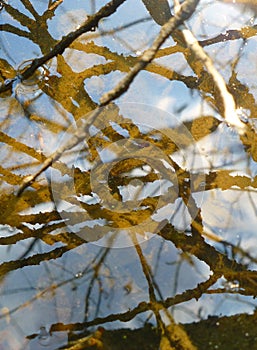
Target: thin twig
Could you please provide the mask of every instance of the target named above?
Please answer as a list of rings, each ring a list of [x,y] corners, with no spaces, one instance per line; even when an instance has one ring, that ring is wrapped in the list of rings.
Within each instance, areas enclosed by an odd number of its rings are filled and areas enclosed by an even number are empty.
[[[237,30],[235,29],[228,30],[224,33],[222,33],[212,38],[211,38],[204,40],[199,41],[200,46],[204,47],[207,46],[219,43],[221,43],[229,41],[241,39],[245,40],[254,36],[256,36],[257,32],[257,25],[253,25],[255,26],[247,26]]]
[[[36,179],[36,178],[44,172],[48,167],[52,165],[52,163],[56,161],[63,155],[65,151],[72,149],[74,147],[87,137],[88,133],[88,129],[90,128],[91,124],[91,123],[87,123],[86,127],[81,131],[79,128],[78,130],[70,140],[70,141],[65,144],[65,145],[61,147],[44,161],[43,164],[39,170],[35,173],[24,178],[22,183],[20,187],[17,192],[17,196],[20,196],[26,188],[32,184]],[[96,118],[97,118],[101,111],[100,107],[98,107],[92,112],[91,119],[92,123],[93,123]]]
[[[176,28],[177,28],[186,20],[192,15],[199,1],[200,0],[188,0],[183,3],[179,12],[166,23],[162,27],[159,34],[154,41],[151,47],[145,51],[139,59],[138,63],[134,66],[128,74],[111,90],[105,94],[100,98],[100,106],[104,106],[122,95],[129,87],[133,81],[140,71],[144,69],[154,58],[157,52],[161,46]]]

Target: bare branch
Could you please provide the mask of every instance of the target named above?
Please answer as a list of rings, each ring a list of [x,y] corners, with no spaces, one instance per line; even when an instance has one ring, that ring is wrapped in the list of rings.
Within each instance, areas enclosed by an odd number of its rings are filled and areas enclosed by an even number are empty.
[[[107,17],[114,13],[121,4],[127,0],[112,0],[100,9],[97,13],[92,16],[88,17],[84,24],[82,25],[76,30],[63,37],[54,47],[50,52],[43,56],[39,58],[34,59],[31,64],[22,74],[15,78],[10,81],[9,79],[4,82],[0,87],[0,93],[11,89],[14,82],[19,79],[22,81],[27,79],[40,67],[48,61],[59,54],[62,54],[69,45],[76,39],[81,35],[92,30],[92,28],[97,27],[99,22],[102,18]]]
[[[159,34],[155,40],[151,48],[145,51],[140,60],[117,86],[106,94],[100,99],[100,106],[95,109],[91,117],[94,121],[101,111],[101,107],[106,105],[118,97],[127,90],[129,86],[137,74],[153,60],[157,51],[174,29],[176,28],[192,15],[199,1],[200,0],[187,0],[181,7],[179,13],[163,26]],[[27,176],[23,181],[17,193],[19,197],[24,190],[34,182],[37,177],[57,160],[60,158],[65,151],[72,148],[77,145],[80,141],[84,139],[88,132],[89,124],[87,126],[83,131],[79,130],[70,141],[45,160],[41,168],[33,175]],[[23,73],[23,78],[28,75],[28,72],[37,64],[34,60],[30,68]],[[75,32],[71,32],[66,38],[69,36],[73,37]],[[63,40],[56,46],[61,45]],[[37,61],[40,62],[45,56]],[[79,28],[80,32],[84,26]],[[117,0],[117,2],[122,2],[122,0]],[[55,49],[52,51],[56,51],[56,47]]]
[[[185,40],[189,48],[193,51],[197,58],[203,62],[206,69],[212,78],[218,89],[222,98],[224,107],[224,118],[227,123],[235,128],[240,135],[244,134],[246,129],[246,124],[241,121],[239,117],[239,113],[236,107],[235,102],[233,96],[229,92],[223,77],[217,70],[214,65],[211,59],[203,49],[198,42],[191,31],[184,27],[182,30]]]
[[[100,101],[100,105],[104,106],[120,96],[128,89],[130,85],[141,70],[145,68],[154,58],[158,50],[165,41],[176,28],[177,28],[186,20],[192,15],[196,7],[200,0],[188,0],[183,3],[179,12],[166,23],[162,27],[159,34],[152,44],[152,46],[143,53],[138,62],[124,78],[120,82],[116,87],[101,97]]]

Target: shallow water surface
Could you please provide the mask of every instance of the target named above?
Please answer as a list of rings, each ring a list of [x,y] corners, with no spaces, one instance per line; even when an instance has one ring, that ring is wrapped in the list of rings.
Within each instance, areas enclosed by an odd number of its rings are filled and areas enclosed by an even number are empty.
[[[0,159],[1,189],[0,234],[0,350],[79,349],[171,349],[178,345],[180,349],[248,349],[256,339],[257,333],[252,327],[256,313],[256,251],[257,175],[256,120],[256,66],[252,58],[256,50],[255,19],[252,12],[232,4],[201,2],[187,23],[218,69],[235,101],[242,119],[247,122],[247,131],[243,136],[224,122],[222,101],[210,74],[202,62],[187,48],[178,28],[157,52],[154,60],[142,70],[128,88],[109,104],[100,106],[101,96],[114,88],[137,63],[141,55],[154,41],[164,17],[169,16],[166,1],[160,1],[157,7],[151,7],[151,1],[128,0],[119,6],[117,0],[106,6],[107,1],[58,0],[54,1],[1,0],[0,25]],[[165,16],[159,16],[162,4]],[[227,330],[238,329],[233,336]],[[168,3],[173,13],[173,1]],[[96,15],[100,20],[93,25]]]

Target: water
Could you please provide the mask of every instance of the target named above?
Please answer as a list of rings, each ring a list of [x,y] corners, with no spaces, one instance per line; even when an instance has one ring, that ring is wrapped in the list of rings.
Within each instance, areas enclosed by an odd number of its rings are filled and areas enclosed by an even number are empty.
[[[1,203],[0,224],[0,348],[4,350],[35,349],[58,349],[78,337],[88,346],[94,344],[99,347],[106,343],[113,329],[121,332],[112,348],[127,347],[136,343],[138,348],[149,349],[152,325],[160,325],[160,317],[167,329],[174,320],[178,323],[208,322],[208,315],[215,318],[220,340],[224,334],[222,325],[228,316],[233,326],[233,315],[255,313],[256,235],[256,152],[254,131],[241,139],[236,131],[224,123],[218,98],[207,72],[190,56],[189,65],[181,48],[174,48],[174,40],[169,38],[153,63],[138,75],[127,91],[114,103],[95,114],[101,95],[114,87],[136,63],[141,53],[152,43],[160,28],[150,17],[143,3],[135,0],[127,1],[111,16],[101,20],[97,28],[82,35],[60,54],[43,63],[29,78],[23,80],[23,73],[34,61],[49,53],[62,37],[75,30],[108,1],[14,1],[1,4],[0,83],[13,85],[10,90],[1,93],[0,116]],[[245,46],[238,39],[206,46],[206,52],[211,56],[230,88],[248,124],[255,126],[255,65],[248,62],[256,47],[254,36]],[[189,23],[197,37],[205,39],[247,23],[247,13],[239,13],[235,7],[217,2],[209,4],[204,0]],[[146,331],[147,335],[130,339],[132,329]],[[205,332],[210,348],[222,347]],[[35,178],[16,195],[26,179],[36,174]],[[247,330],[244,338],[254,339],[254,334]],[[158,310],[160,315],[156,318],[153,310]]]

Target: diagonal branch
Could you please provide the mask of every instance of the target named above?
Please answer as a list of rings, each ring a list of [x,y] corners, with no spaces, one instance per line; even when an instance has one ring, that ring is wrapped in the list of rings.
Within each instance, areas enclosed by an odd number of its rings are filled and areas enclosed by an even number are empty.
[[[192,15],[199,1],[200,0],[188,0],[183,3],[179,12],[166,23],[162,27],[159,34],[154,41],[151,47],[144,52],[140,58],[138,62],[124,78],[120,82],[116,87],[101,97],[100,101],[100,105],[104,106],[122,95],[129,87],[137,75],[142,70],[154,59],[157,52],[161,46],[174,30],[177,28],[186,20]]]
[[[93,28],[97,27],[99,22],[102,18],[107,17],[114,13],[121,4],[127,0],[112,0],[100,9],[97,13],[92,16],[88,17],[84,24],[82,25],[76,30],[63,37],[53,48],[50,52],[45,55],[40,57],[33,60],[31,65],[20,75],[11,80],[8,80],[0,86],[0,93],[11,89],[15,81],[19,80],[25,80],[32,76],[36,70],[48,61],[54,57],[58,55],[63,53],[68,46],[76,39],[81,35],[92,30]]]
[[[192,32],[188,29],[185,26],[182,30],[185,40],[188,46],[194,53],[197,59],[203,62],[207,71],[212,78],[220,94],[223,101],[224,111],[224,118],[227,123],[235,128],[240,135],[244,134],[246,129],[246,124],[240,120],[238,111],[236,108],[235,102],[233,97],[228,90],[224,79],[215,67],[211,59],[207,54],[194,36]]]

